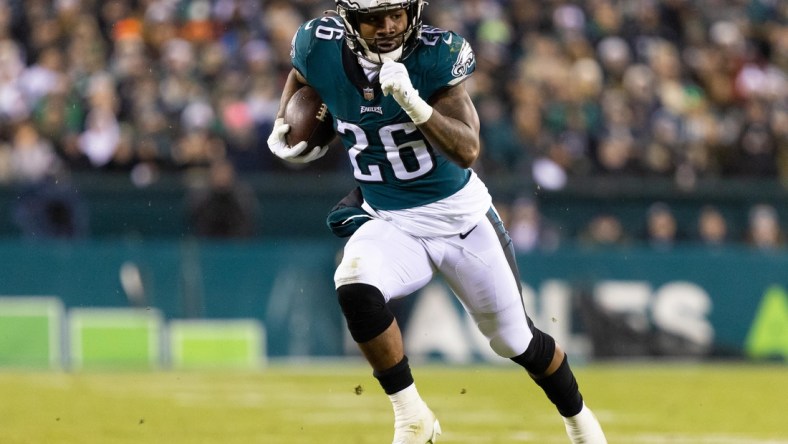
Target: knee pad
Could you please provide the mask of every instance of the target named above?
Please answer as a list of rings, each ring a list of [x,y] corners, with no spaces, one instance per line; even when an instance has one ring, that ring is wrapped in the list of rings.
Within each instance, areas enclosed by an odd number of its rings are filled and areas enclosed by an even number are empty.
[[[337,290],[339,304],[345,317],[350,334],[357,343],[367,342],[384,332],[394,321],[394,315],[389,309],[380,290],[371,285],[355,283],[341,286]]]
[[[556,347],[555,340],[549,335],[536,328],[532,328],[533,333],[533,337],[525,352],[515,357],[511,358],[514,362],[522,366],[532,375],[540,375],[544,373],[550,365],[553,359]]]

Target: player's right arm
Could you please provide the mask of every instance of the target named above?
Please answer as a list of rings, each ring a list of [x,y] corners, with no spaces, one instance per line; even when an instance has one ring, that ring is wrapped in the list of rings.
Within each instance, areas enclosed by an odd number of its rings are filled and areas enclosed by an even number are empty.
[[[276,117],[278,119],[284,117],[284,110],[286,105],[290,99],[302,86],[307,85],[306,79],[293,67],[287,78],[281,95],[279,108]]]
[[[323,156],[329,147],[306,147],[299,144],[291,148],[286,145],[285,136],[290,128],[284,121],[284,117],[286,105],[297,91],[302,87],[308,84],[307,79],[309,67],[309,56],[314,46],[322,41],[334,41],[342,37],[342,24],[331,17],[324,17],[306,22],[299,27],[291,42],[291,60],[293,68],[288,75],[280,97],[280,102],[275,121],[273,130],[268,140],[269,149],[277,156],[290,162],[301,163],[310,162]],[[309,153],[302,155],[306,149],[313,149]]]
[[[328,15],[323,17],[310,20],[302,24],[292,38],[290,57],[293,68],[289,74],[284,87],[280,103],[279,116],[283,114],[284,106],[290,98],[301,86],[308,85],[317,88],[318,85],[310,85],[307,78],[319,81],[320,77],[325,77],[324,70],[326,66],[325,61],[328,53],[340,46],[344,36],[344,28],[339,19],[333,16]]]
[[[292,147],[288,147],[285,136],[290,129],[289,125],[284,122],[284,111],[286,105],[292,97],[306,82],[302,75],[294,68],[287,77],[280,100],[280,105],[276,117],[272,131],[267,141],[270,151],[278,157],[286,161],[294,163],[307,163],[318,159],[324,155],[328,149],[328,146],[320,147],[312,147],[309,153],[302,155],[306,150],[310,149],[305,140]]]
[[[293,68],[288,75],[280,97],[280,103],[272,132],[268,139],[268,146],[272,153],[278,157],[289,162],[298,163],[307,163],[322,157],[329,147],[307,147],[305,142],[301,142],[293,147],[287,146],[285,136],[291,128],[284,121],[284,117],[286,105],[297,91],[303,86],[308,84],[305,77],[300,70],[306,73],[307,66],[306,59],[314,42],[314,35],[317,30],[315,24],[318,19],[314,19],[301,25],[294,36],[291,45],[291,60]],[[311,149],[309,153],[303,154],[307,149]]]

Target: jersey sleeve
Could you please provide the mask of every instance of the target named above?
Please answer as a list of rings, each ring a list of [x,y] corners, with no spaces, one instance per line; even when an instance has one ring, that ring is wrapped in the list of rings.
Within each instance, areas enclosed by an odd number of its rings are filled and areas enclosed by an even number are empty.
[[[290,56],[293,67],[306,78],[308,75],[307,69],[308,65],[307,61],[312,45],[312,34],[309,26],[312,21],[309,21],[302,24],[295,33],[291,42],[291,51]]]
[[[336,55],[344,42],[344,28],[339,19],[333,16],[325,16],[310,20],[302,24],[296,32],[291,42],[291,62],[293,66],[311,85],[313,80],[325,75],[326,59]]]
[[[442,47],[442,54],[446,64],[450,64],[450,68],[446,74],[445,83],[450,86],[458,84],[465,80],[475,71],[476,65],[476,59],[475,54],[469,42],[457,34],[449,31],[445,34],[451,37],[451,41]]]
[[[476,59],[475,54],[469,42],[459,35],[453,32],[431,27],[426,27],[422,30],[421,41],[422,50],[419,63],[423,68],[419,91],[425,93],[426,98],[438,90],[461,83],[467,79],[476,70]]]

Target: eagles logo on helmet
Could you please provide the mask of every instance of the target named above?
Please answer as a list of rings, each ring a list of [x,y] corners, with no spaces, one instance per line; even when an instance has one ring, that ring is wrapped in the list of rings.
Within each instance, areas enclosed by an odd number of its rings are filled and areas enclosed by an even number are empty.
[[[422,22],[422,11],[426,2],[422,0],[336,0],[337,12],[343,21],[345,30],[345,38],[349,48],[360,57],[373,63],[382,64],[382,56],[386,55],[395,60],[405,59],[417,45],[420,37]],[[403,40],[402,46],[396,50],[386,54],[381,54],[370,49],[369,44],[360,36],[359,27],[359,14],[365,14],[382,12],[405,8],[409,21],[408,26],[402,34]]]

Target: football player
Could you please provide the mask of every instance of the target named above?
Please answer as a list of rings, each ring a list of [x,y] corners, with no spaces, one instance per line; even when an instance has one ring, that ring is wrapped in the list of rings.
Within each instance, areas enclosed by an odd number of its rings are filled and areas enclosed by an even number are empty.
[[[267,143],[273,153],[284,160],[308,163],[324,155],[328,147],[287,146],[284,137],[290,128],[282,119],[284,106],[297,89],[306,84],[317,90],[333,116],[335,128],[346,150],[359,187],[329,214],[329,225],[339,236],[350,236],[334,278],[339,303],[350,331],[394,408],[394,444],[433,444],[441,431],[437,418],[418,393],[404,349],[400,330],[387,302],[408,295],[427,285],[436,273],[445,279],[497,354],[522,366],[553,402],[564,421],[572,443],[607,443],[602,430],[593,413],[586,407],[567,358],[554,339],[534,326],[524,310],[511,242],[493,205],[487,188],[470,167],[480,153],[479,117],[463,83],[474,72],[476,60],[471,47],[460,35],[421,24],[424,0],[336,0],[337,12],[305,22],[292,40],[292,68],[283,90],[278,118]]]

